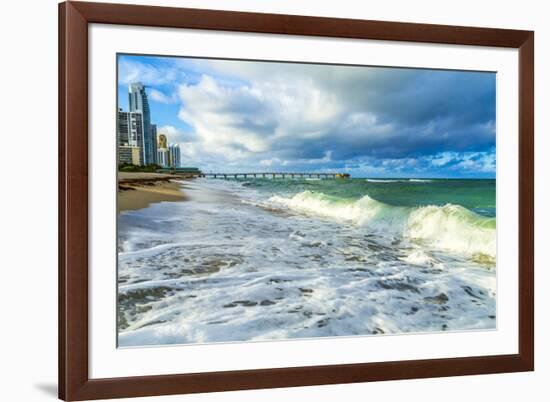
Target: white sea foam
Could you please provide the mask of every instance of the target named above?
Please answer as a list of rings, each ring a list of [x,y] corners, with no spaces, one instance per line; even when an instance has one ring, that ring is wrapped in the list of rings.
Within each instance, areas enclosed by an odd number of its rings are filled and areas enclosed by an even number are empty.
[[[482,217],[458,205],[447,204],[443,206],[428,206],[414,209],[409,216],[405,233],[409,238],[426,240],[431,244],[443,249],[453,251],[471,256],[484,255],[494,259],[496,255],[496,230],[494,225],[495,219]]]
[[[413,183],[415,182],[420,183],[424,183],[433,182],[433,180],[427,179],[366,179],[367,182],[380,183],[390,183],[409,182]]]
[[[416,208],[397,207],[378,202],[367,195],[357,200],[346,200],[308,191],[304,191],[291,197],[272,196],[269,201],[276,205],[281,205],[298,212],[325,217],[366,227],[371,231],[393,235],[397,232],[411,239],[429,242],[433,246],[443,249],[471,256],[482,254],[494,259],[496,255],[496,233],[493,218],[482,217],[458,205],[449,204],[442,206],[428,206]]]
[[[119,345],[123,347],[146,345],[263,340],[331,336],[495,328],[496,271],[474,262],[468,256],[445,251],[447,246],[472,250],[474,240],[485,241],[479,234],[471,237],[471,242],[451,240],[452,230],[470,232],[476,228],[492,230],[489,222],[453,206],[414,208],[392,207],[368,197],[353,201],[311,192],[302,192],[293,196],[264,196],[251,188],[235,182],[196,180],[186,184],[190,202],[157,204],[121,215],[119,225]],[[447,226],[449,233],[441,232],[440,226]]]
[[[424,250],[420,249],[415,249],[408,254],[404,257],[400,259],[410,264],[417,265],[421,265],[419,266],[433,264],[436,260],[431,256]]]
[[[389,183],[400,182],[404,180],[394,179],[366,179],[367,182],[380,183]]]

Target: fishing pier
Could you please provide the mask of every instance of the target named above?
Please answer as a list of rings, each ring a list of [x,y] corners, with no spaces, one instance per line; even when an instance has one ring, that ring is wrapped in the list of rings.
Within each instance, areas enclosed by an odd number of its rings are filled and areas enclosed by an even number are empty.
[[[221,178],[226,179],[231,178],[235,179],[240,178],[273,178],[271,179],[280,178],[313,178],[326,179],[349,178],[349,174],[345,173],[317,173],[283,172],[262,172],[260,173],[203,173],[198,177],[215,178]]]
[[[174,168],[170,169],[161,169],[156,172],[160,173],[164,173],[176,175],[184,177],[198,177],[220,179],[235,179],[242,178],[246,179],[253,178],[268,178],[272,179],[281,178],[298,178],[303,179],[307,178],[328,179],[346,179],[351,177],[348,173],[318,172],[267,172],[233,173],[205,173],[197,168]]]

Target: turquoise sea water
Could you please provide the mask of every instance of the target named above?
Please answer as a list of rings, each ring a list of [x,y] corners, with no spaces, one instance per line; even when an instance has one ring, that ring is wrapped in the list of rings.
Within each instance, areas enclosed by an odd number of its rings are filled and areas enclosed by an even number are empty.
[[[188,201],[156,204],[142,210],[124,212],[119,217],[119,346],[126,346],[285,339],[331,336],[356,336],[427,332],[492,329],[496,327],[496,215],[495,180],[389,179],[256,179],[203,179],[181,182]]]
[[[305,190],[316,192],[346,200],[356,200],[366,195],[383,203],[393,206],[420,207],[420,206],[454,204],[462,206],[483,216],[490,217],[495,217],[495,209],[496,181],[489,179],[473,179],[467,180],[447,179],[373,179],[357,178],[356,179],[318,180],[309,180],[258,179],[252,180],[236,179],[246,185],[261,191],[287,194],[295,194]]]

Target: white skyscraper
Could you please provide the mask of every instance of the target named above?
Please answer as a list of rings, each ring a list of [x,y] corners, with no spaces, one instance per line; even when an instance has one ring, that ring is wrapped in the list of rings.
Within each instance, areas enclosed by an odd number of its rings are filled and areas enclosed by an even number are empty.
[[[170,152],[168,148],[166,135],[165,134],[158,135],[157,154],[157,164],[165,168],[170,167]]]
[[[119,159],[118,163],[131,163],[135,165],[143,165],[143,136],[144,138],[143,115],[139,112],[126,112],[119,108],[117,115],[117,139],[119,151],[118,153]]]
[[[174,168],[180,168],[181,166],[181,153],[180,149],[179,144],[170,144],[169,148],[170,158],[170,166]]]

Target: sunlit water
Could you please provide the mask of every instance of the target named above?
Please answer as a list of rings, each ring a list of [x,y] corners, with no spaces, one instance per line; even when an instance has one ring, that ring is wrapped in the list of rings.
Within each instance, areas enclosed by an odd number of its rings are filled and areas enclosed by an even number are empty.
[[[495,328],[496,269],[495,184],[492,180],[439,181],[297,180],[225,180],[200,179],[181,183],[190,201],[155,204],[146,209],[122,213],[119,218],[119,346],[127,346],[282,339],[327,336],[375,335],[414,332],[487,329]]]

